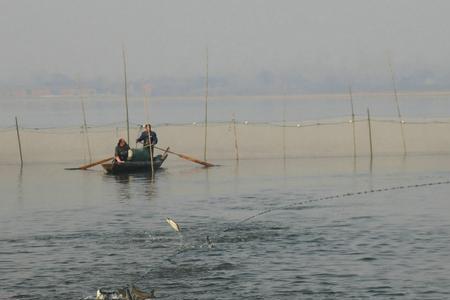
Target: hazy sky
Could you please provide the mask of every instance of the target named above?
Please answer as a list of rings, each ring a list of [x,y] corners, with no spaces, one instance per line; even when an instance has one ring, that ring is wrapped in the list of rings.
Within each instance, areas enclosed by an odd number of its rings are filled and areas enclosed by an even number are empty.
[[[388,73],[387,52],[392,57],[397,73],[419,70],[446,71],[450,64],[450,17],[450,1],[382,0],[331,0],[327,1],[277,0],[234,0],[126,1],[0,0],[1,80],[23,80],[41,73],[58,72],[90,78],[98,77],[121,78],[121,48],[124,43],[128,51],[129,76],[133,78],[157,76],[187,76],[204,74],[206,45],[209,49],[210,74],[252,76],[263,69],[275,72],[296,71],[312,77],[341,76],[354,77]]]

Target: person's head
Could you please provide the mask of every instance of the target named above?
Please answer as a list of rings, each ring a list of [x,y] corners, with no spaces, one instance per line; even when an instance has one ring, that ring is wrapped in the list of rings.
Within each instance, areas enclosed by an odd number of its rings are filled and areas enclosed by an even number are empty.
[[[151,124],[146,124],[145,127],[146,130],[151,131]]]
[[[125,146],[126,144],[126,142],[124,138],[120,138],[117,145],[121,147]]]

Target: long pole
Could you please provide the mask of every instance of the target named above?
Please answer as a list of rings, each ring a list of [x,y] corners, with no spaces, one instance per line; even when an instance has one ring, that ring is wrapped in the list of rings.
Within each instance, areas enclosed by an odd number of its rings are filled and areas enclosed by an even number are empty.
[[[84,102],[84,100],[81,89],[80,81],[78,81],[79,86],[79,90],[80,94],[81,105],[83,116],[84,132],[87,144],[89,159],[89,163],[93,162],[92,161],[92,158],[90,144],[88,133],[87,124],[86,112]]]
[[[20,156],[21,166],[23,166],[23,160],[21,144],[20,136],[19,131],[17,116],[15,118],[16,129],[18,141],[19,151]]]
[[[286,157],[286,96],[285,94],[283,101],[283,130],[282,134],[283,144],[283,158],[285,161]]]
[[[403,153],[405,156],[407,152],[406,148],[406,144],[405,140],[403,122],[399,104],[397,90],[395,76],[391,62],[390,57],[388,61],[389,65],[391,74],[393,85],[395,99],[398,117],[399,119],[401,131],[401,135],[403,148]]]
[[[147,126],[147,131],[149,142],[149,151],[150,159],[151,175],[152,181],[154,178],[154,169],[153,152],[151,140],[151,133],[149,128]]]
[[[180,158],[188,160],[192,162],[200,164],[206,167],[209,167],[218,166],[211,163],[194,158],[181,153],[177,153],[170,150],[161,148],[156,146],[154,146],[154,148],[168,153],[174,154],[180,157]]]
[[[370,152],[370,157],[372,161],[373,155],[373,149],[372,136],[371,121],[369,108],[367,108],[368,127],[369,131],[369,136]]]
[[[126,61],[126,57],[125,48],[124,46],[122,47],[123,61],[124,81],[124,89],[125,99],[126,115],[127,135],[127,143],[130,143],[129,124],[129,120],[128,103],[127,82],[127,78]]]
[[[147,126],[147,131],[149,142],[149,149],[150,159],[151,175],[151,179],[154,180],[154,170],[153,151],[151,141],[151,137],[150,130]],[[147,92],[144,89],[144,107],[146,115],[146,124],[149,124],[149,104]]]
[[[349,90],[350,99],[351,109],[351,115],[352,119],[351,120],[352,124],[353,136],[353,156],[356,157],[356,142],[355,125],[355,117],[353,100],[352,93],[352,89],[350,85]]]
[[[152,172],[151,179],[152,177],[152,181],[155,177],[155,168],[153,164],[153,152],[151,140],[150,130],[147,127],[147,131],[149,146],[148,144],[150,156],[150,171]],[[144,104],[145,116],[146,124],[150,124],[149,102],[149,97],[146,89],[144,89]]]
[[[85,170],[92,167],[96,166],[96,165],[110,161],[115,158],[113,157],[109,157],[98,161],[88,164],[77,167],[65,168],[65,170]]]
[[[144,89],[144,107],[147,124],[150,119],[149,106],[149,97],[146,91]]]
[[[236,161],[239,161],[239,157],[238,144],[237,136],[236,121],[235,115],[233,112],[233,124],[234,138],[234,142],[236,157]]]
[[[205,90],[205,123],[204,130],[205,128],[204,135],[204,159],[206,162],[207,158],[207,136],[208,118],[208,89],[209,81],[208,83],[209,77],[209,73],[208,75],[209,70],[208,61],[208,48],[206,48],[206,71]]]

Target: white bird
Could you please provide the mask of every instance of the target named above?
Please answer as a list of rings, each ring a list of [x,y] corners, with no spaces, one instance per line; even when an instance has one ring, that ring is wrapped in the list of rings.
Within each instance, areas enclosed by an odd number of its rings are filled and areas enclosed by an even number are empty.
[[[173,220],[169,218],[167,218],[166,221],[175,231],[180,232],[181,230],[180,226]]]

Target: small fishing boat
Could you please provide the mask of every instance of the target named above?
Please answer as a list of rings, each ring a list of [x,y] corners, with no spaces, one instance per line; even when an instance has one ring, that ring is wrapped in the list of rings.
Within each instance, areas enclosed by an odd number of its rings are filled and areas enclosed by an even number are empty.
[[[102,163],[102,166],[105,170],[107,174],[118,174],[141,173],[145,172],[152,173],[151,161],[149,158],[149,151],[145,149],[131,149],[132,153],[131,157],[126,161],[122,163],[118,163],[114,160],[106,163]],[[167,150],[162,154],[157,155],[153,159],[153,171],[157,170],[161,167],[168,155]]]

